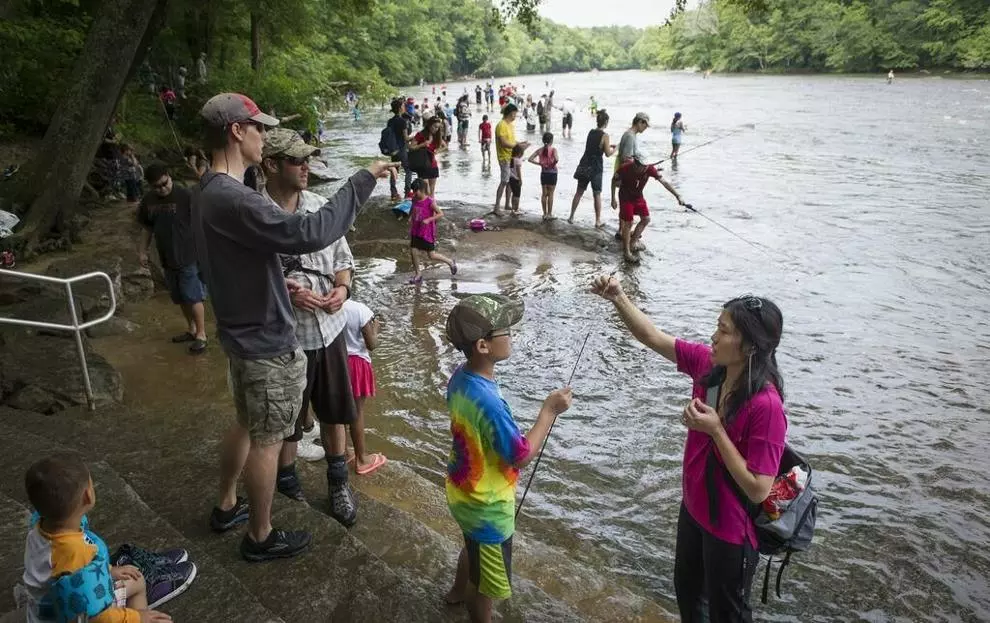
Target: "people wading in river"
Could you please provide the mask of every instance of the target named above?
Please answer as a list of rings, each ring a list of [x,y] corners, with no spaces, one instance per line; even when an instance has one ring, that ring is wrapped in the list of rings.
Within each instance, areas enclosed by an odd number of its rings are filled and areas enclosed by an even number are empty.
[[[672,135],[672,150],[670,156],[671,159],[676,158],[683,140],[683,135],[686,131],[686,127],[683,122],[681,112],[675,112],[670,128]]]
[[[290,287],[295,323],[295,336],[304,353],[306,364],[306,380],[302,403],[293,432],[285,438],[279,458],[277,491],[300,502],[306,500],[295,466],[299,443],[303,440],[310,405],[319,423],[322,445],[326,455],[331,516],[345,526],[352,526],[357,518],[356,500],[348,485],[345,426],[353,426],[357,418],[357,407],[351,392],[346,341],[343,331],[347,318],[340,310],[350,294],[354,262],[347,240],[341,236],[326,247],[307,253],[281,255],[283,273]],[[291,214],[313,214],[322,208],[325,198],[307,190],[310,156],[319,155],[319,149],[309,145],[293,130],[276,128],[267,133],[263,157],[266,182],[262,194],[282,210]],[[316,449],[310,440],[304,447],[308,452]]]
[[[655,167],[634,159],[629,159],[614,173],[611,186],[612,208],[619,210],[620,236],[623,242],[623,250],[626,261],[637,263],[641,260],[634,252],[642,246],[641,237],[650,220],[650,212],[642,191],[650,179],[656,179],[675,197],[680,205],[685,204],[675,189],[663,179]],[[632,224],[635,215],[640,219],[633,232]],[[618,201],[615,195],[618,188]]]
[[[574,174],[574,178],[578,183],[577,189],[572,201],[572,208],[568,222],[573,224],[576,211],[585,191],[590,183],[593,192],[595,216],[595,227],[600,229],[603,225],[601,219],[601,202],[603,167],[603,157],[611,157],[615,152],[615,146],[610,143],[609,135],[605,131],[609,121],[609,115],[605,109],[598,111],[596,118],[597,128],[590,131],[587,137],[585,151]]]
[[[638,135],[650,127],[650,119],[647,113],[639,112],[634,117],[630,128],[625,131],[622,136],[619,144],[615,167],[616,171],[627,159],[634,158],[645,161],[645,157],[639,149],[638,140]]]
[[[249,525],[240,546],[242,556],[253,562],[296,555],[307,548],[312,540],[309,532],[275,529],[271,526],[271,507],[282,440],[293,433],[306,385],[306,359],[293,331],[294,319],[289,293],[278,254],[308,253],[324,248],[344,235],[375,187],[377,178],[387,177],[394,164],[377,162],[352,176],[320,209],[311,213],[290,213],[272,208],[270,200],[243,184],[246,167],[261,164],[265,127],[278,125],[278,120],[262,112],[253,101],[241,94],[225,93],[210,98],[200,112],[206,127],[206,143],[211,154],[212,170],[203,175],[193,192],[192,224],[198,256],[216,318],[218,338],[228,358],[228,378],[238,419],[223,442],[219,494],[209,522],[214,531],[225,532],[247,521]],[[243,470],[248,499],[237,497],[237,482]]]
[[[500,169],[500,180],[497,188],[495,206],[493,212],[496,216],[501,216],[500,204],[504,192],[506,197],[505,208],[507,211],[510,206],[510,193],[505,193],[510,177],[512,154],[513,149],[518,143],[524,150],[529,146],[529,142],[516,142],[514,125],[518,112],[517,105],[509,103],[502,110],[502,119],[495,128],[496,154]]]
[[[783,381],[774,356],[782,334],[782,315],[777,305],[766,299],[753,296],[736,297],[723,305],[710,346],[678,339],[658,329],[629,299],[615,278],[603,276],[593,281],[592,290],[611,302],[634,337],[670,361],[693,380],[692,398],[682,411],[681,422],[688,429],[682,468],[682,496],[677,529],[674,582],[681,622],[690,623],[704,621],[699,607],[703,594],[708,600],[708,619],[713,623],[736,623],[752,621],[749,599],[752,580],[759,558],[755,524],[741,501],[743,495],[749,504],[758,504],[767,498],[776,477],[785,446],[787,421],[783,405]],[[711,394],[713,405],[704,402]]]

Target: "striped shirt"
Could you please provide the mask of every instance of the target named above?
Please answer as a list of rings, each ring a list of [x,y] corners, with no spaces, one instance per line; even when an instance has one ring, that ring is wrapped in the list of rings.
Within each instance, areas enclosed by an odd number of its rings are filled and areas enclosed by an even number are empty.
[[[295,257],[306,271],[293,270],[287,275],[287,279],[292,279],[319,295],[328,294],[333,287],[333,278],[336,273],[343,270],[353,270],[354,266],[353,256],[345,238],[341,237],[323,250],[297,256],[282,256],[283,266],[294,263]],[[321,309],[310,311],[293,306],[296,322],[296,337],[302,349],[307,351],[321,349],[331,344],[341,333],[346,323],[346,318],[342,311],[331,314]],[[310,213],[319,211],[326,202],[325,198],[315,193],[302,190],[297,209],[298,213]],[[262,194],[274,203],[267,191],[263,189]],[[317,271],[318,275],[307,271]]]

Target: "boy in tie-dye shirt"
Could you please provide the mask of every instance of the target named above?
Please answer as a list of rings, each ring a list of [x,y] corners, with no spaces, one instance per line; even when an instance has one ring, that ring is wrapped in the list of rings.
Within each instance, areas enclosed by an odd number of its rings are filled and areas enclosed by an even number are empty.
[[[555,418],[570,407],[571,393],[569,388],[555,391],[548,396],[532,429],[525,435],[521,432],[494,379],[494,365],[511,355],[511,328],[522,319],[523,304],[503,296],[487,294],[469,296],[456,305],[447,320],[447,337],[468,359],[454,374],[448,384],[447,399],[451,422],[452,445],[447,468],[446,491],[450,511],[464,533],[465,545],[461,552],[454,585],[445,599],[451,604],[466,602],[472,621],[491,621],[492,599],[503,599],[511,596],[511,554],[514,529],[515,487],[519,472],[539,451]]]

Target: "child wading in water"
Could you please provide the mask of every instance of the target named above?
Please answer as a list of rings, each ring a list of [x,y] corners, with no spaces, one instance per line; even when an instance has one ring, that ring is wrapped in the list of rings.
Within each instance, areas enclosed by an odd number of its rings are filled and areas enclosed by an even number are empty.
[[[523,302],[500,295],[471,295],[456,305],[447,319],[446,334],[451,343],[467,357],[466,363],[455,371],[448,384],[447,395],[452,443],[447,466],[446,495],[450,511],[463,533],[464,547],[460,553],[454,585],[445,597],[449,605],[465,603],[472,623],[490,622],[493,599],[508,599],[511,595],[512,538],[514,533],[516,484],[520,470],[537,456],[555,418],[570,407],[572,399],[570,387],[556,390],[545,399],[534,425],[526,435],[521,432],[495,381],[495,364],[508,359],[512,353],[511,328],[522,320]]]
[[[482,121],[479,125],[479,140],[481,147],[483,162],[483,167],[486,163],[490,167],[491,160],[492,126],[489,120],[488,114],[482,116]]]
[[[388,461],[383,454],[365,454],[364,437],[364,417],[367,398],[374,396],[376,391],[375,378],[370,354],[377,346],[380,322],[369,307],[362,303],[349,299],[344,302],[342,308],[346,321],[344,333],[348,354],[349,375],[357,412],[356,420],[351,424],[351,435],[355,453],[355,472],[360,475],[368,475],[384,465]]]
[[[422,283],[422,278],[419,261],[417,257],[417,250],[425,252],[430,260],[439,261],[448,265],[453,276],[457,274],[457,265],[455,261],[436,252],[436,221],[444,215],[438,207],[434,198],[427,195],[427,183],[421,179],[413,180],[411,188],[413,192],[413,202],[410,214],[410,254],[415,273],[408,283],[417,284]]]
[[[557,168],[558,160],[557,150],[552,146],[554,138],[552,133],[548,132],[543,135],[543,147],[532,154],[529,159],[529,163],[538,164],[541,168],[541,185],[542,189],[541,200],[541,206],[543,210],[543,221],[553,220],[552,212],[555,188],[557,184],[558,174]]]
[[[522,174],[522,165],[526,144],[522,143],[517,143],[513,148],[511,153],[510,172],[508,186],[511,199],[511,212],[518,215],[521,194]]]

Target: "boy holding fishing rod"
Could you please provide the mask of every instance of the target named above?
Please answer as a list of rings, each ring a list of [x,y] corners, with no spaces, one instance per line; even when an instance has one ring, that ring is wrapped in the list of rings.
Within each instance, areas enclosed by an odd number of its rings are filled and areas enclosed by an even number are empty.
[[[639,244],[643,232],[650,221],[650,212],[642,191],[650,179],[657,179],[677,200],[679,205],[686,205],[679,194],[660,174],[654,165],[646,164],[635,158],[628,158],[614,173],[611,186],[613,210],[619,209],[620,228],[619,232],[622,240],[624,257],[627,262],[637,263],[641,260],[632,247]],[[639,216],[639,221],[632,231],[633,216]],[[618,188],[618,202],[615,196]]]
[[[572,395],[569,387],[554,391],[545,399],[534,426],[523,436],[495,381],[495,365],[511,356],[511,327],[519,323],[523,314],[523,302],[494,294],[470,295],[456,305],[447,319],[446,332],[451,343],[467,357],[466,363],[456,370],[448,384],[447,400],[451,421],[452,445],[447,467],[446,492],[449,509],[464,534],[465,545],[460,553],[454,584],[445,598],[449,605],[465,603],[472,623],[490,622],[493,600],[511,597],[511,568],[512,538],[515,526],[515,493],[519,470],[537,457],[556,417],[571,407]]]

